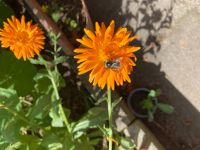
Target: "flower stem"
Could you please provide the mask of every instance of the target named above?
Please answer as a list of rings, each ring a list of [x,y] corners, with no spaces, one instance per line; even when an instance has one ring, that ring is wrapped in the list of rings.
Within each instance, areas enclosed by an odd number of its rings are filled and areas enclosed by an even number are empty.
[[[56,87],[56,82],[55,81],[52,73],[51,70],[47,69],[50,76],[51,76],[51,80],[54,90],[56,98],[56,100],[60,101],[59,102],[58,106],[59,108],[60,116],[63,120],[69,132],[71,131],[70,125],[66,116],[60,100],[60,98],[57,86]]]
[[[64,110],[62,106],[61,101],[58,90],[56,82],[53,74],[51,70],[48,66],[46,61],[40,54],[39,56],[41,60],[42,60],[47,71],[49,75],[55,94],[56,98],[56,100],[60,101],[59,102],[58,106],[59,108],[59,112],[60,116],[65,124],[69,133],[71,132],[71,128],[67,118],[65,114]]]
[[[107,89],[107,99],[108,113],[109,127],[109,150],[112,150],[112,140],[111,140],[113,135],[112,126],[112,104],[111,95],[111,91],[108,87]]]

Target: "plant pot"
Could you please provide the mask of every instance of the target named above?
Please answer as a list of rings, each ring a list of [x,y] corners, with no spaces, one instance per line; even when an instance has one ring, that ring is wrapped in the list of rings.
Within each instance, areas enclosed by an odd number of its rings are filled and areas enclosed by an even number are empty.
[[[146,109],[142,109],[142,106],[141,108],[140,104],[146,97],[147,99],[148,93],[149,95],[150,90],[145,88],[140,88],[136,89],[131,92],[130,93],[127,100],[128,106],[129,108],[136,117],[141,118],[146,118],[150,117],[148,115],[148,111]],[[153,103],[154,101],[155,106],[152,111],[153,115],[156,111],[157,107],[157,102],[158,104],[157,98],[153,98]]]

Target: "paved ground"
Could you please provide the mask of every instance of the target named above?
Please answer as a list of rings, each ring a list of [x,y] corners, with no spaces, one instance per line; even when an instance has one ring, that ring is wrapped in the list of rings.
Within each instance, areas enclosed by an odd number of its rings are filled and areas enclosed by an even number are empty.
[[[88,5],[93,21],[103,21],[108,24],[111,19],[115,19],[118,27],[122,25],[127,26],[136,34],[141,38],[135,43],[143,46],[143,50],[137,53],[139,57],[137,67],[133,75],[134,83],[136,87],[148,87],[161,88],[163,93],[162,98],[173,105],[176,110],[174,114],[170,116],[160,113],[156,117],[154,124],[148,124],[154,133],[165,146],[169,150],[200,150],[200,102],[199,98],[200,84],[200,71],[199,67],[200,63],[200,52],[199,48],[200,34],[200,1],[198,0],[98,0],[87,0]]]

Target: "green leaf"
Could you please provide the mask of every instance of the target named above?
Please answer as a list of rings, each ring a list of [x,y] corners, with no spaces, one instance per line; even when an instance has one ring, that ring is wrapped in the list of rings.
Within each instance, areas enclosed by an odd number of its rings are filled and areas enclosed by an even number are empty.
[[[54,21],[54,22],[58,22],[60,18],[61,18],[60,13],[59,11],[56,11],[52,13],[51,16]]]
[[[33,79],[36,81],[43,78],[50,78],[47,72],[48,71],[41,69],[43,70],[41,70],[35,75]]]
[[[30,58],[29,60],[31,64],[40,65],[44,65],[44,62],[39,59],[34,59]]]
[[[168,104],[160,103],[157,104],[157,105],[160,110],[166,113],[170,114],[174,112],[174,107]]]
[[[2,104],[9,107],[9,108],[14,109],[18,111],[20,111],[21,107],[20,101],[19,99],[16,91],[12,89],[8,88],[9,89],[1,88],[0,89],[0,104]]]
[[[3,21],[6,21],[6,19],[11,17],[13,14],[14,16],[14,14],[13,10],[9,7],[8,8],[8,4],[7,6],[3,0],[0,0],[0,11],[1,9],[0,13],[0,17],[1,15],[0,20],[0,25],[2,26],[3,25]]]
[[[3,134],[3,130],[4,132],[8,126],[15,121],[16,121],[16,120],[15,116],[6,110],[6,108],[12,109],[13,110],[17,112],[19,112],[21,109],[20,101],[19,101],[16,91],[12,89],[8,89],[0,88],[0,117],[0,119],[1,117],[0,122],[0,139],[2,135],[1,134]]]
[[[36,69],[34,65],[30,64],[30,62],[29,61],[19,60],[9,51],[0,48],[0,70],[1,70],[0,77],[0,81],[4,81],[0,83],[0,86],[4,88],[8,88],[12,86],[14,86],[14,88],[18,93],[18,95],[23,96],[25,96],[31,93],[34,88],[34,84],[33,77],[34,77],[36,73]]]
[[[64,125],[63,121],[59,114],[58,109],[52,108],[49,113],[49,115],[52,119],[51,124],[53,127],[63,127]]]
[[[43,95],[39,97],[36,101],[36,102],[33,107],[32,107],[30,112],[28,116],[30,119],[31,120],[37,119],[42,120],[47,116],[51,108],[51,104],[50,97],[49,95]]]
[[[38,80],[37,81],[34,87],[35,87],[36,92],[39,93],[44,94],[48,94],[51,90],[53,88],[51,83],[49,79],[47,78],[42,78]]]
[[[65,87],[65,81],[60,73],[56,70],[54,70],[53,72],[52,70],[53,77],[55,81],[58,88],[58,90],[62,88],[63,87]]]
[[[122,98],[121,97],[119,98],[112,103],[112,108],[114,108],[121,102]]]
[[[13,97],[16,98],[17,98],[17,94],[15,90],[13,89],[7,88],[9,89],[1,88],[0,89],[0,98],[3,99],[7,99],[11,100]]]
[[[76,21],[75,20],[71,20],[70,23],[70,27],[73,29],[77,28],[78,25]]]
[[[20,136],[20,140],[22,143],[23,144],[20,148],[20,150],[22,149],[22,150],[26,148],[27,150],[27,146],[30,150],[44,150],[44,146],[43,148],[40,144],[42,140],[42,139],[38,137],[39,136],[32,134],[33,135],[29,134],[26,134],[28,135],[24,135]]]
[[[150,98],[148,98],[146,99],[141,102],[142,108],[143,109],[145,109],[150,110],[154,108],[155,106],[153,103],[152,99]]]
[[[37,76],[34,76],[34,79],[36,83],[34,87],[37,93],[45,94],[49,94],[50,90],[53,88],[51,82],[49,78],[50,78],[47,72],[45,71],[47,70],[40,70],[40,72],[35,75]]]
[[[95,108],[91,108],[85,116],[76,123],[73,129],[73,131],[74,133],[79,131],[88,130],[86,129],[97,127],[98,125],[102,125],[107,119],[107,111],[105,109],[98,107],[93,107]]]
[[[12,144],[10,144],[7,146],[8,147],[4,149],[8,150],[19,149],[22,144],[21,142],[16,142]]]
[[[150,90],[149,95],[148,93],[148,97],[149,97],[153,98],[157,96],[157,95],[155,90]]]
[[[53,62],[54,65],[57,65],[66,61],[67,59],[67,57],[65,56],[59,56],[61,57],[57,57]]]
[[[13,143],[18,142],[21,135],[20,134],[20,128],[25,124],[21,123],[23,122],[17,121],[10,120],[5,127],[3,131],[0,132],[2,132],[2,136],[6,142],[11,143]]]
[[[120,137],[120,142],[121,146],[127,150],[133,149],[137,147],[136,146],[135,144],[131,139],[131,138],[126,137],[128,138]]]
[[[45,138],[44,136],[42,143],[40,144],[45,147],[49,150],[57,150],[62,149],[63,146],[61,141],[59,137],[59,136],[54,133],[50,133],[46,135],[45,134]]]
[[[89,138],[85,135],[86,136],[83,136],[80,138],[79,139],[75,144],[76,146],[76,150],[94,150],[93,144],[91,143]]]

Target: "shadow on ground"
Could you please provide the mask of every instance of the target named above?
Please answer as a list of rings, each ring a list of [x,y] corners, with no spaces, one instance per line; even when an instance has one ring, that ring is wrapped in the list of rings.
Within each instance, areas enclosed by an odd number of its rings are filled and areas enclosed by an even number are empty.
[[[167,115],[160,112],[156,114],[154,123],[148,123],[144,121],[150,128],[158,139],[164,146],[167,150],[197,150],[199,146],[200,140],[200,125],[200,114],[198,110],[191,104],[189,100],[185,98],[181,92],[166,78],[165,72],[161,71],[162,62],[150,62],[144,58],[145,54],[150,54],[156,58],[160,50],[165,50],[162,47],[162,37],[159,36],[159,32],[163,30],[167,30],[170,26],[173,18],[172,9],[173,11],[174,0],[167,1],[151,0],[103,0],[99,1],[95,0],[87,0],[88,7],[93,20],[94,21],[104,22],[108,25],[113,18],[116,22],[116,26],[127,26],[135,34],[141,37],[140,40],[134,42],[133,44],[142,46],[142,50],[137,53],[138,58],[137,65],[132,75],[133,83],[132,85],[128,85],[122,90],[128,91],[121,94],[126,98],[129,92],[134,88],[140,87],[155,88],[160,88],[162,91],[161,99],[169,103],[175,107],[175,111],[173,115]],[[144,146],[147,146],[144,142]]]

